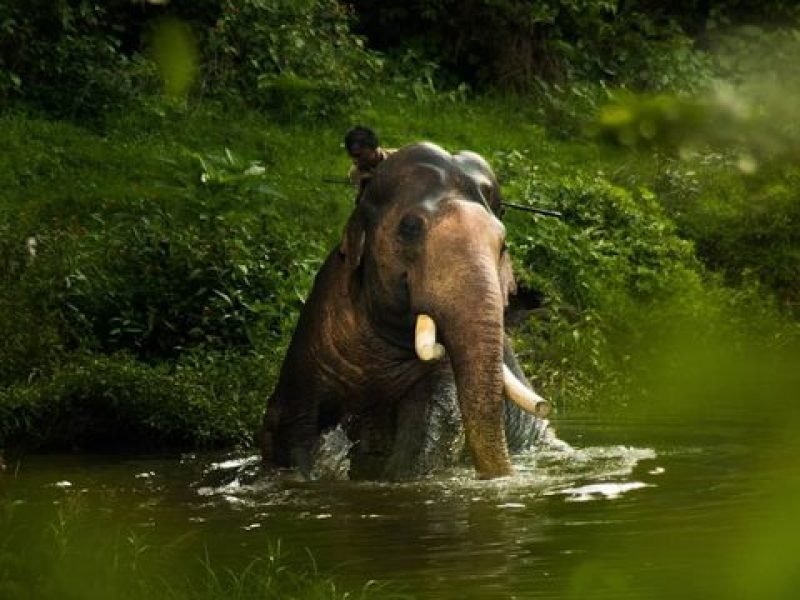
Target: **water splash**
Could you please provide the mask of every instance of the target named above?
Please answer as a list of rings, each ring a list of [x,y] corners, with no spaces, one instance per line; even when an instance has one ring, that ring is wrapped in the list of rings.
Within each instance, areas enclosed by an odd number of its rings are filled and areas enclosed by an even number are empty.
[[[323,434],[313,454],[314,461],[309,477],[305,478],[293,470],[265,470],[257,455],[214,462],[205,467],[200,481],[193,485],[198,495],[234,506],[269,506],[272,511],[280,506],[292,506],[298,509],[309,509],[308,516],[332,514],[328,508],[319,505],[321,492],[346,498],[355,488],[377,494],[394,493],[428,496],[433,490],[440,497],[478,498],[506,508],[518,508],[547,497],[563,497],[569,502],[617,498],[633,490],[655,485],[631,479],[634,470],[641,462],[657,459],[654,449],[620,445],[575,447],[557,437],[547,420],[541,420],[529,451],[513,457],[515,476],[489,481],[475,479],[474,469],[467,464],[443,470],[416,481],[399,483],[375,482],[353,482],[349,480],[350,459],[349,454],[353,444],[340,426]],[[652,474],[663,473],[663,468],[653,465],[647,469]]]
[[[520,456],[520,463],[555,481],[563,480],[572,481],[583,479],[590,479],[596,481],[600,479],[627,478],[640,462],[658,458],[654,449],[619,445],[610,446],[593,446],[582,448],[569,447],[569,450],[542,448],[531,454]]]
[[[314,454],[314,461],[310,476],[312,480],[336,481],[349,480],[350,463],[349,452],[353,445],[340,425],[323,434]]]
[[[200,478],[193,485],[198,496],[222,498],[232,505],[241,503],[236,499],[246,495],[255,495],[274,492],[282,490],[286,484],[305,481],[301,474],[293,470],[277,470],[264,468],[259,455],[249,455],[209,463],[202,471]],[[314,453],[314,460],[309,479],[313,481],[345,481],[349,479],[348,475],[350,466],[349,452],[353,445],[341,427],[337,426],[321,436],[320,442]]]
[[[250,490],[261,479],[261,462],[258,454],[224,461],[210,463],[203,471],[200,481],[195,484],[197,494],[201,496],[216,496],[220,495],[225,497],[239,493],[243,488]]]
[[[537,466],[541,476],[549,480],[543,493],[544,496],[566,496],[565,500],[571,502],[584,502],[594,500],[613,500],[631,491],[656,485],[629,479],[637,466],[643,461],[655,460],[657,455],[654,449],[617,445],[580,448],[572,448],[567,452],[541,452],[537,460]],[[661,468],[655,474],[660,474],[665,471]]]
[[[538,451],[545,450],[551,450],[559,452],[571,452],[574,450],[571,445],[558,437],[553,427],[551,427],[548,419],[535,418],[534,432],[531,437],[531,443]]]

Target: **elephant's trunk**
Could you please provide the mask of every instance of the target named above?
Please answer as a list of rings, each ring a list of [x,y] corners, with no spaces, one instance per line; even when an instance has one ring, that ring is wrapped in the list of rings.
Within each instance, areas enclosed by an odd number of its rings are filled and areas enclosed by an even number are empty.
[[[460,319],[445,318],[441,320],[443,341],[449,355],[457,389],[466,438],[478,475],[482,478],[491,478],[509,475],[512,471],[504,431],[503,388],[503,346],[502,305],[498,299],[496,310],[484,307],[465,322]]]
[[[453,370],[467,443],[479,478],[491,478],[509,475],[512,471],[504,433],[503,382],[503,298],[497,276],[490,259],[474,254],[464,253],[472,258],[462,264],[451,264],[431,287],[425,286],[424,299],[417,304],[418,315],[416,344],[418,355],[424,360],[433,360],[441,356],[436,339],[436,328],[449,358]],[[466,300],[470,298],[480,299],[475,304]]]
[[[503,313],[508,287],[504,279],[503,225],[478,203],[455,201],[442,211],[427,233],[425,250],[408,274],[407,280],[412,310],[415,314],[430,316],[432,323],[423,318],[418,322],[417,353],[425,360],[436,359],[441,353],[437,347],[433,325],[438,326],[442,344],[451,362],[467,443],[480,478],[491,478],[509,475],[512,470],[504,433],[503,366],[504,338]]]

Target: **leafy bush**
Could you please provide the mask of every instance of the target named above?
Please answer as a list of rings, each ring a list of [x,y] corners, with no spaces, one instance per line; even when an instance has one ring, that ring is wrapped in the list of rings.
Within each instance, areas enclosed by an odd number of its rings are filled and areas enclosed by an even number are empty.
[[[268,108],[281,118],[323,117],[338,113],[354,93],[364,88],[382,68],[381,58],[365,49],[361,40],[350,32],[352,17],[345,6],[333,0],[208,0],[204,2],[177,1],[167,5],[144,3],[138,7],[125,0],[102,3],[73,0],[58,2],[12,0],[0,6],[0,98],[19,98],[58,117],[88,121],[99,120],[108,112],[142,100],[138,95],[156,93],[159,74],[165,91],[183,98],[190,90],[199,69],[200,85],[193,90],[220,97],[238,93],[253,105]]]
[[[283,324],[284,291],[292,263],[291,248],[272,228],[266,215],[260,223],[257,216],[244,223],[230,223],[212,211],[200,215],[197,223],[175,226],[171,212],[144,203],[136,213],[98,216],[95,226],[64,231],[51,230],[39,233],[40,254],[19,283],[44,315],[55,311],[70,347],[93,348],[107,353],[125,349],[146,360],[171,358],[190,348],[253,348],[255,327],[277,335]]]
[[[773,294],[792,311],[797,309],[800,279],[797,230],[800,225],[800,203],[796,191],[798,175],[795,164],[800,152],[800,130],[796,127],[798,111],[792,99],[800,88],[800,75],[795,58],[799,49],[797,29],[768,31],[752,25],[714,36],[716,70],[728,81],[711,92],[691,99],[668,94],[620,94],[601,111],[597,130],[601,138],[630,147],[654,151],[658,157],[654,185],[667,210],[677,224],[681,235],[695,242],[698,256],[708,267],[721,273],[729,286],[757,285]]]
[[[539,204],[563,212],[563,219],[518,217],[514,222],[511,243],[523,295],[533,296],[539,302],[518,332],[532,351],[522,354],[525,361],[535,360],[537,373],[547,374],[543,386],[556,396],[562,408],[569,406],[585,408],[597,399],[598,385],[616,386],[617,401],[622,402],[634,391],[626,388],[633,371],[629,364],[631,348],[638,346],[649,330],[645,323],[653,320],[665,322],[679,314],[690,312],[702,293],[699,265],[694,258],[692,245],[679,238],[672,223],[665,216],[653,194],[644,189],[635,194],[609,183],[604,177],[579,175],[559,181],[541,179],[529,166],[523,154],[515,159],[525,181],[525,197],[536,197]]]
[[[26,238],[13,228],[9,222],[0,222],[0,339],[4,340],[0,348],[0,386],[19,381],[27,381],[51,364],[63,352],[63,341],[60,335],[57,319],[52,318],[52,312],[42,312],[36,298],[27,294],[19,284],[34,262],[34,247],[28,245]],[[31,326],[32,322],[36,324],[35,330]]]
[[[699,258],[712,269],[723,274],[728,284],[733,286],[762,285],[764,293],[773,293],[790,308],[797,306],[800,296],[800,199],[797,192],[800,176],[797,167],[778,164],[762,168],[754,174],[742,174],[736,167],[735,160],[723,160],[668,162],[658,181],[660,192],[682,235],[694,241]]]
[[[28,381],[47,368],[63,354],[63,341],[60,336],[56,320],[40,314],[30,304],[3,292],[0,296],[0,337],[3,341],[3,347],[0,351],[0,386],[17,381]],[[31,331],[32,323],[36,324],[35,331]]]
[[[796,32],[781,31],[755,39],[753,32],[723,37],[718,62],[732,84],[718,87],[714,93],[690,99],[668,94],[615,94],[615,101],[602,109],[596,129],[601,138],[624,146],[655,152],[657,166],[653,184],[671,217],[677,222],[680,234],[694,241],[700,258],[711,268],[724,274],[727,283],[737,286],[753,281],[773,291],[789,308],[798,305],[798,232],[800,202],[795,191],[798,177],[795,161],[800,154],[800,132],[795,125],[798,114],[792,91],[800,89],[800,71],[790,58],[798,53]]]
[[[469,88],[463,81],[454,81],[449,75],[438,63],[424,58],[419,51],[412,48],[408,48],[399,53],[387,56],[384,72],[385,83],[380,90],[402,100],[412,100],[416,103],[422,105],[444,102],[464,102],[468,96]]]
[[[0,240],[0,331],[6,343],[0,346],[0,445],[58,448],[191,448],[248,443],[257,426],[300,301],[295,286],[313,271],[313,265],[299,264],[292,235],[268,208],[246,217],[223,217],[225,201],[212,208],[209,204],[211,196],[243,198],[246,193],[274,193],[257,173],[253,176],[238,173],[239,161],[229,153],[224,157],[203,156],[192,185],[170,189],[184,204],[172,211],[152,201],[129,206],[127,211],[93,215],[91,220],[42,225],[36,233],[36,255],[29,254],[24,233],[3,222]]]
[[[483,89],[487,87],[526,91],[546,85],[571,84],[577,81],[608,81],[620,85],[672,88],[706,78],[706,59],[692,47],[692,41],[666,8],[643,2],[615,2],[607,0],[550,0],[532,3],[509,0],[425,1],[413,5],[397,0],[356,0],[354,4],[360,18],[360,24],[374,47],[386,50],[401,47],[418,49],[429,59],[454,71],[458,78]]]
[[[376,55],[365,50],[361,39],[351,34],[349,27],[352,17],[344,6],[334,0],[245,0],[238,2],[223,1],[221,14],[209,36],[205,53],[207,84],[212,90],[238,89],[244,97],[257,106],[264,106],[283,118],[331,116],[343,108],[343,103],[370,82],[380,70],[382,62]]]
[[[75,354],[67,361],[33,381],[0,388],[0,445],[30,449],[79,449],[86,450],[137,449],[141,450],[206,448],[250,443],[267,391],[263,386],[264,377],[252,377],[260,360],[229,355],[224,360],[228,362],[227,375],[236,370],[236,386],[227,379],[217,378],[201,369],[179,368],[176,372],[164,365],[155,367],[145,365],[123,354],[107,357]]]
[[[766,355],[800,342],[800,332],[785,305],[796,302],[798,281],[797,198],[792,192],[795,170],[760,173],[756,179],[743,175],[724,157],[708,155],[689,163],[662,159],[656,164],[669,166],[669,179],[655,178],[658,197],[643,186],[650,182],[645,161],[629,164],[639,175],[613,184],[603,175],[576,174],[557,178],[545,173],[524,153],[513,153],[499,160],[500,171],[513,178],[521,196],[535,199],[538,205],[562,211],[564,219],[508,215],[510,237],[523,299],[528,298],[527,316],[516,331],[523,360],[537,376],[537,383],[563,409],[632,407],[669,411],[664,385],[698,369],[689,356],[712,364],[722,356],[741,363],[762,351]]]
[[[43,203],[32,203],[3,214],[0,220],[0,306],[0,330],[7,342],[0,347],[0,385],[23,381],[47,371],[69,351],[128,352],[147,362],[173,360],[190,350],[250,352],[267,344],[279,347],[299,305],[298,287],[309,282],[315,266],[304,257],[317,249],[309,239],[299,252],[294,223],[279,214],[274,204],[263,200],[279,198],[275,189],[265,181],[263,164],[256,161],[244,161],[227,150],[223,155],[190,153],[161,163],[160,185],[149,184],[162,197],[157,201],[108,199],[98,206],[82,207],[75,214],[33,223]],[[63,190],[50,192],[54,202],[64,206]],[[36,256],[29,255],[28,240],[36,242]]]
[[[107,111],[117,109],[130,102],[140,87],[153,79],[154,73],[143,64],[121,52],[119,34],[114,29],[107,8],[100,4],[78,0],[68,0],[64,2],[11,0],[0,5],[0,20],[3,30],[0,39],[0,99],[19,97],[56,116],[90,121],[97,120]]]

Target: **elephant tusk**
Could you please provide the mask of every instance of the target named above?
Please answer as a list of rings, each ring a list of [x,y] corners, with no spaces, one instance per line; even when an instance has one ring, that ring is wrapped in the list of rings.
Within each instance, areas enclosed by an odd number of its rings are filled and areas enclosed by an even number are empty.
[[[523,410],[539,418],[545,418],[550,413],[551,407],[550,403],[522,383],[513,373],[507,365],[503,364],[503,372],[504,388],[507,396]]]
[[[436,342],[436,327],[435,323],[431,317],[425,314],[421,314],[417,317],[415,333],[415,346],[416,352],[419,358],[424,361],[431,361],[440,359],[445,355],[445,350],[443,346]]]

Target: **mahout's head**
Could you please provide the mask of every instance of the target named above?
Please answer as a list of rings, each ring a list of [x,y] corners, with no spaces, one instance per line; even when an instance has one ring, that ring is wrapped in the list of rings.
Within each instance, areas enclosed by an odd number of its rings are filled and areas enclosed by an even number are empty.
[[[379,141],[377,135],[371,128],[361,125],[357,125],[349,130],[346,134],[344,140],[345,149],[356,167],[360,169],[371,169],[377,166],[381,161],[381,157],[379,151]]]

